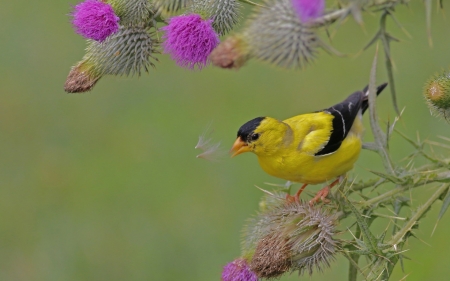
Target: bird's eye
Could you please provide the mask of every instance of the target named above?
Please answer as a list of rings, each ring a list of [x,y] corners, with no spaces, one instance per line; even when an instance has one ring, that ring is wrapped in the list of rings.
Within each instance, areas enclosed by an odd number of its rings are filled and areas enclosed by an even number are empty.
[[[250,138],[251,138],[251,141],[256,141],[259,137],[260,135],[256,133],[254,134],[252,134]]]

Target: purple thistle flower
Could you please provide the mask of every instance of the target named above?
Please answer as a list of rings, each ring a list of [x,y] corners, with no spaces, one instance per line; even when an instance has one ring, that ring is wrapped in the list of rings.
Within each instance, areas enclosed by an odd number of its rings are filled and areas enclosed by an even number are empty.
[[[222,277],[222,281],[258,281],[258,278],[255,273],[252,272],[249,267],[246,260],[242,258],[239,258],[229,263],[223,268]]]
[[[73,16],[72,24],[76,32],[86,38],[95,40],[101,42],[105,40],[110,35],[118,31],[119,27],[119,18],[115,13],[111,5],[98,0],[87,0],[76,5],[71,15]]]
[[[293,7],[302,22],[305,23],[309,21],[319,17],[323,14],[325,7],[325,0],[292,0]]]
[[[219,38],[212,26],[212,19],[204,20],[198,14],[190,14],[188,15],[182,15],[171,18],[168,25],[160,29],[166,32],[165,33],[162,38],[166,40],[163,44],[164,52],[170,54],[172,59],[180,66],[192,69],[196,66],[200,69],[208,64],[208,56],[212,51],[220,42]]]

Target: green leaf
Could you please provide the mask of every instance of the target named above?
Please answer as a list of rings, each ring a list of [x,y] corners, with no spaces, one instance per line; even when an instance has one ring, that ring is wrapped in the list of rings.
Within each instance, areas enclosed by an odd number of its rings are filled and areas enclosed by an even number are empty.
[[[450,192],[447,191],[447,193],[444,200],[440,211],[438,217],[436,224],[437,225],[440,220],[443,216],[447,210],[450,204]],[[436,226],[435,227],[436,229]],[[434,233],[434,230],[433,231]]]

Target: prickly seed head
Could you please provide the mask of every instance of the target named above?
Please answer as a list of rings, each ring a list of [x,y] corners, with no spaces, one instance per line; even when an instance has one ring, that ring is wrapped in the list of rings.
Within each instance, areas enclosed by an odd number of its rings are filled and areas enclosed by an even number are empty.
[[[447,71],[439,75],[436,75],[427,81],[424,90],[424,96],[429,106],[432,111],[448,120],[450,119],[450,72]]]

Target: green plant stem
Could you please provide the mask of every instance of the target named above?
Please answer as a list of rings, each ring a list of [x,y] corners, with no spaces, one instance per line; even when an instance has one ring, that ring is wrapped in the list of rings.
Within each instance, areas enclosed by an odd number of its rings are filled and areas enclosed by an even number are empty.
[[[360,255],[357,253],[351,253],[350,252],[349,257],[353,262],[350,261],[349,264],[349,271],[348,276],[349,276],[348,280],[351,281],[357,281],[358,265],[358,263]],[[357,226],[355,233],[355,237],[359,238],[361,234],[361,230],[359,226]],[[356,250],[357,249],[354,245],[352,250]]]
[[[378,119],[376,111],[376,85],[375,87],[376,79],[376,72],[378,53],[378,46],[374,58],[370,75],[369,88],[369,108],[370,124],[372,132],[374,136],[377,151],[381,157],[383,164],[385,168],[391,175],[395,175],[395,171],[391,160],[387,151],[387,145],[386,136],[379,126]]]
[[[388,244],[392,245],[396,245],[402,242],[403,237],[408,233],[417,222],[429,209],[434,202],[445,192],[446,192],[450,184],[442,184],[434,193],[423,206],[419,207],[415,213],[411,218],[391,239],[388,243]]]

